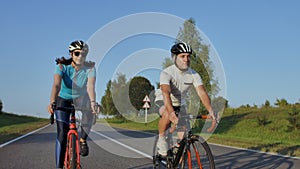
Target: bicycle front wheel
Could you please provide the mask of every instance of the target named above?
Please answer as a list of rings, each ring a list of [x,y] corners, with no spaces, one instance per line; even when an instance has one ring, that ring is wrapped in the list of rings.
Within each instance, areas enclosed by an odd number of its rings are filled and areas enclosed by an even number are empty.
[[[77,169],[77,149],[76,145],[77,146],[76,142],[76,138],[75,134],[72,134],[71,137],[70,144],[71,142],[70,157],[70,168],[73,169]]]
[[[184,163],[182,165],[183,167],[181,168],[198,169],[215,169],[215,165],[213,156],[208,144],[207,143],[202,137],[197,135],[193,135],[191,139],[191,143],[189,148],[185,151],[183,159],[184,159]]]

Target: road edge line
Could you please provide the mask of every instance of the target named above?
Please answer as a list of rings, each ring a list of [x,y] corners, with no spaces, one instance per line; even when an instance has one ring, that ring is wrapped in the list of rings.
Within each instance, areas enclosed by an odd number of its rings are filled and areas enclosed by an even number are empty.
[[[123,147],[128,149],[143,156],[147,158],[153,159],[152,158],[152,156],[148,154],[134,148],[118,141],[101,133],[96,131],[92,129],[91,131],[96,134],[105,138],[121,146],[123,146]]]
[[[30,132],[26,134],[16,138],[0,145],[0,148],[4,148],[3,147],[8,145],[23,138],[28,136],[45,128],[51,125],[49,124],[47,125],[42,127]]]
[[[218,146],[227,148],[231,148],[235,149],[240,150],[248,151],[257,153],[271,155],[278,156],[284,158],[290,158],[300,160],[300,158],[295,156],[291,156],[279,154],[272,152],[265,152],[257,150],[244,148],[232,146],[219,144],[210,142],[206,142],[210,145]]]

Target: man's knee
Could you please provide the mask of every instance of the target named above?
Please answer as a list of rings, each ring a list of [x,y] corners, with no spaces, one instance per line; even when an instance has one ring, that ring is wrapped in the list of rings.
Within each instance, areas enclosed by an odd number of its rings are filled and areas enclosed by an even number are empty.
[[[159,113],[161,117],[162,117],[165,112],[166,111],[165,106],[161,106],[159,109]]]
[[[169,113],[167,111],[163,111],[161,115],[162,118],[165,119],[169,119]]]

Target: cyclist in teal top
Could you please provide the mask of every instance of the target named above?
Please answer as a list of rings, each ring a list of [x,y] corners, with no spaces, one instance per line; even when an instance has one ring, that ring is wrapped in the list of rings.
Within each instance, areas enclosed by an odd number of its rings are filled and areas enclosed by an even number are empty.
[[[59,59],[55,59],[57,64],[55,69],[54,78],[50,99],[50,103],[48,106],[48,112],[52,114],[54,113],[56,117],[57,128],[56,151],[56,168],[62,168],[65,154],[67,137],[69,126],[70,113],[70,109],[65,108],[71,108],[73,104],[75,108],[79,108],[82,112],[81,133],[80,144],[81,152],[80,152],[82,156],[87,156],[89,152],[88,146],[86,140],[90,131],[92,124],[94,115],[97,109],[97,105],[95,101],[96,97],[95,89],[96,73],[95,66],[94,68],[95,63],[90,61],[88,62],[86,61],[86,57],[88,53],[88,45],[84,42],[80,40],[76,40],[69,45],[69,53],[71,57],[68,60],[63,57]]]

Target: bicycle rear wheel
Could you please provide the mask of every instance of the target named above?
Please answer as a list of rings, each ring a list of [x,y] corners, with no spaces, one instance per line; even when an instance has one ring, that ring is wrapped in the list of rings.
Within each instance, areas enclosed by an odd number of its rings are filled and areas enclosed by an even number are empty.
[[[192,138],[191,142],[190,147],[189,149],[186,149],[186,151],[184,154],[184,162],[181,167],[182,168],[189,168],[189,160],[191,160],[190,163],[193,169],[215,169],[215,165],[213,156],[208,144],[207,143],[202,137],[197,135],[193,135]]]

